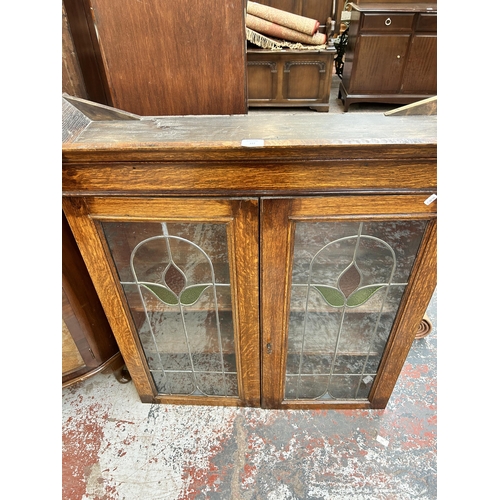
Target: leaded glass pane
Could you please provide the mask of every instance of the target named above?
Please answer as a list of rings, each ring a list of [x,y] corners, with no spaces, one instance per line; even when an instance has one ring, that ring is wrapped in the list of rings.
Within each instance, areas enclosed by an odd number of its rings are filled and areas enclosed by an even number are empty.
[[[374,380],[426,227],[427,221],[370,221],[366,222],[323,222],[319,223],[297,222],[295,228],[295,242],[293,260],[285,389],[285,399],[316,399],[320,400],[367,399]]]
[[[230,274],[228,254],[226,225],[199,223],[103,222],[102,227],[153,379],[160,394],[175,395],[220,396],[238,396],[238,387],[231,299]]]

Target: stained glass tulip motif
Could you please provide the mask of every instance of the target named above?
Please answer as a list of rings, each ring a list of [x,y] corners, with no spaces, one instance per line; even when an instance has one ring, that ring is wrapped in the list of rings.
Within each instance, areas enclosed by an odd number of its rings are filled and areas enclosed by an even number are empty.
[[[194,305],[199,299],[203,293],[210,285],[206,284],[186,286],[187,282],[185,274],[173,263],[170,262],[163,273],[163,283],[152,283],[140,282],[139,284],[149,290],[157,298],[166,305],[175,306],[179,304],[186,306]]]
[[[381,284],[369,285],[360,287],[362,277],[360,272],[355,263],[351,263],[342,273],[338,280],[338,288],[325,285],[313,285],[313,288],[319,292],[327,304],[333,307],[342,307],[346,306],[352,308],[360,306],[366,302],[381,288],[386,285]]]

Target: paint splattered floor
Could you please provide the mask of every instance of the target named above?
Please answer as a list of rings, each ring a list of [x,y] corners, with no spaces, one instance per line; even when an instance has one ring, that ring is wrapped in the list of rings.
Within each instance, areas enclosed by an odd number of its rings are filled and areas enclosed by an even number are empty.
[[[132,383],[122,385],[111,375],[100,374],[63,390],[63,439],[62,470],[63,500],[196,500],[200,499],[247,500],[351,499],[356,500],[428,500],[437,498],[436,410],[436,348],[437,344],[436,293],[429,306],[428,313],[434,328],[427,337],[415,341],[388,406],[385,410],[323,411],[280,411],[197,406],[154,405],[141,403]]]

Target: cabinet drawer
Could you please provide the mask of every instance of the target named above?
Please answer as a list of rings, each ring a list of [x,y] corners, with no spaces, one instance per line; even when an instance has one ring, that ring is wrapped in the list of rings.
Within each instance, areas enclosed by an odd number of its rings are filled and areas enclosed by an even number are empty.
[[[361,30],[366,31],[385,31],[389,32],[411,31],[412,29],[414,14],[396,14],[389,12],[388,13],[364,14],[361,26]]]
[[[437,14],[420,14],[417,21],[416,31],[431,32],[437,32]]]

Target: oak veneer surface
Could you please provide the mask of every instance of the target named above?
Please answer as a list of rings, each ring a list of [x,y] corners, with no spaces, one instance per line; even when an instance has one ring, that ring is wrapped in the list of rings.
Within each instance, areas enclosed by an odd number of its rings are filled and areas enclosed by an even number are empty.
[[[361,146],[367,144],[373,145],[394,144],[436,144],[436,117],[401,117],[396,120],[379,114],[371,113],[363,116],[341,115],[306,115],[274,116],[262,114],[245,116],[203,116],[197,117],[187,116],[175,118],[166,117],[148,118],[137,121],[94,122],[73,140],[73,145],[66,144],[65,148],[68,152],[72,149],[104,149],[117,147],[128,148],[132,147],[152,149],[156,146],[165,150],[172,149],[209,147],[213,149],[241,148],[241,141],[259,139],[266,141],[263,147],[279,147],[335,145]],[[244,151],[252,151],[247,146]]]
[[[63,191],[68,194],[81,195],[104,192],[113,193],[134,193],[167,195],[190,194],[218,195],[223,194],[307,194],[335,192],[354,189],[367,191],[420,190],[435,190],[437,182],[437,159],[436,116],[385,116],[381,114],[351,115],[261,114],[238,116],[221,116],[144,117],[133,121],[129,118],[93,121],[71,133],[71,127],[83,113],[71,105],[73,98],[62,98],[66,109],[63,130]],[[252,147],[241,145],[247,140],[261,140],[263,145]]]
[[[373,113],[360,115],[274,114],[193,116],[141,116],[125,113],[122,119],[114,108],[111,108],[68,96],[63,98],[63,159],[70,161],[74,156],[83,157],[85,152],[123,151],[129,160],[134,160],[133,151],[150,154],[141,157],[153,158],[156,152],[167,154],[172,151],[197,150],[233,152],[237,150],[248,156],[265,154],[268,148],[286,150],[302,149],[313,146],[321,156],[320,146],[332,146],[352,152],[351,156],[359,157],[364,147],[369,146],[372,154],[385,145],[405,145],[410,149],[415,146],[420,149],[427,144],[435,152],[437,144],[437,116],[404,116],[395,118]],[[94,106],[110,114],[98,120],[87,110],[85,106]],[[82,115],[88,123],[75,134],[72,125]],[[245,146],[241,141],[262,140],[264,144]]]

